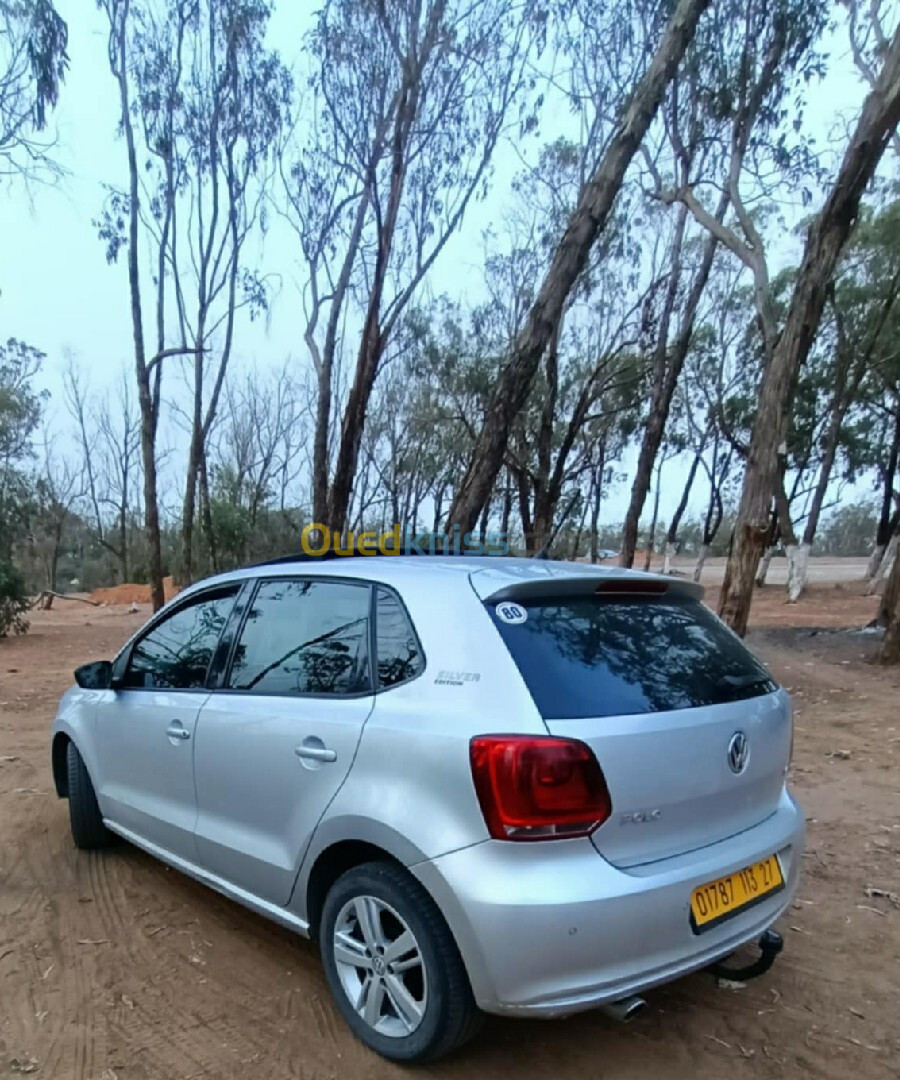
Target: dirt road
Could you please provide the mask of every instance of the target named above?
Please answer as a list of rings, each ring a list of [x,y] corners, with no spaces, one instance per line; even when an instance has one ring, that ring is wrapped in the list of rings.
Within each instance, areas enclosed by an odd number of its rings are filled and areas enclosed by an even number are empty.
[[[46,734],[55,704],[77,663],[111,654],[145,615],[75,606],[35,615],[29,636],[0,642],[0,1077],[22,1073],[57,1080],[186,1080],[190,1078],[380,1078],[409,1076],[366,1051],[350,1036],[332,1007],[314,948],[124,844],[98,856],[75,852],[69,837],[66,805],[53,794]],[[755,605],[752,644],[794,694],[797,720],[794,783],[810,818],[809,845],[798,901],[780,922],[787,950],[770,975],[740,990],[720,989],[709,975],[696,975],[648,994],[649,1010],[625,1028],[595,1013],[550,1023],[491,1020],[464,1053],[421,1072],[425,1076],[487,1080],[494,1077],[641,1080],[800,1076],[861,1080],[897,1076],[900,1040],[900,907],[866,888],[900,892],[900,674],[870,667],[871,639],[867,636],[796,631],[790,625],[862,625],[875,605],[852,589],[818,587],[800,607],[784,608],[781,590],[767,590]]]

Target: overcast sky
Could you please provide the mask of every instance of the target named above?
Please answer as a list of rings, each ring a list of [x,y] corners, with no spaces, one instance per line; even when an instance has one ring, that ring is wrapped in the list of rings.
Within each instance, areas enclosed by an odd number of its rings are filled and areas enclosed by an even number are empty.
[[[104,19],[91,0],[58,0],[57,7],[68,23],[71,65],[54,120],[58,141],[58,159],[67,174],[55,187],[15,185],[0,192],[0,339],[16,336],[48,354],[42,381],[53,397],[49,415],[57,425],[64,422],[60,378],[71,353],[96,387],[115,381],[124,366],[132,370],[131,328],[125,263],[108,265],[93,222],[102,207],[105,183],[124,188],[127,179],[123,147],[117,136],[117,98],[107,64]],[[303,281],[288,229],[276,218],[256,256],[265,272],[280,276],[282,284],[267,321],[241,325],[233,366],[280,367],[289,357],[299,365],[307,363],[299,331],[297,284]],[[431,281],[432,290],[477,299],[484,229],[501,214],[510,197],[510,182],[520,165],[512,149],[500,146],[496,155],[494,184],[487,202],[474,205],[460,236],[445,251]],[[864,93],[853,67],[842,30],[831,39],[827,79],[811,91],[807,117],[820,147],[835,146],[858,111]],[[296,58],[308,16],[299,0],[281,0],[271,27],[271,39],[289,65]],[[676,462],[662,488],[662,516],[669,516],[680,495],[680,467]],[[628,483],[618,485],[602,511],[605,522],[621,520],[627,503]],[[541,120],[544,138],[567,121],[564,108],[555,112],[551,101]],[[798,259],[799,241],[788,233],[774,248],[781,260]],[[787,207],[788,222],[796,222],[799,210]],[[692,501],[696,508],[705,500],[701,489]],[[629,469],[635,458],[630,454],[622,468]]]

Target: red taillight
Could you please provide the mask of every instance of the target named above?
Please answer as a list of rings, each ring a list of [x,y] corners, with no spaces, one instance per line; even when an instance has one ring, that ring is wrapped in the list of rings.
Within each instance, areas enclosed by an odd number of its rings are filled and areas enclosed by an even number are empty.
[[[581,741],[552,737],[510,736],[481,736],[471,740],[470,755],[474,784],[489,832],[493,838],[507,840],[536,840],[588,835],[611,815],[611,801],[603,773],[590,748]]]

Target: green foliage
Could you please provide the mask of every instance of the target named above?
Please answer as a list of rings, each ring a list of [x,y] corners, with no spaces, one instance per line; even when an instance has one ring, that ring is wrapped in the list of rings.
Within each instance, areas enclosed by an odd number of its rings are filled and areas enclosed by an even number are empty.
[[[27,520],[31,494],[31,486],[24,468],[32,454],[32,439],[40,420],[46,394],[35,389],[33,383],[45,354],[11,337],[5,344],[0,344],[0,559],[10,560],[13,543],[21,537]]]
[[[877,509],[868,501],[863,500],[837,508],[820,529],[813,550],[813,554],[840,557],[860,557],[870,554],[878,520]]]
[[[32,176],[43,166],[56,169],[46,156],[48,147],[36,140],[35,135],[45,127],[48,110],[55,107],[68,64],[68,28],[49,0],[0,0],[0,175],[16,173]]]
[[[16,634],[24,633],[29,625],[25,615],[30,605],[24,578],[20,571],[10,562],[0,559],[0,638],[6,637],[11,630]]]

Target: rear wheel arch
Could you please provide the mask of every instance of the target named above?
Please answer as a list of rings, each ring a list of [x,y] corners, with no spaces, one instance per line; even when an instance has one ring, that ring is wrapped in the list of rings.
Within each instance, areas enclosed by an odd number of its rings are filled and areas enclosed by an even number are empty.
[[[372,843],[356,840],[343,840],[332,844],[319,853],[309,873],[306,885],[306,917],[308,921],[310,938],[315,942],[318,938],[321,917],[328,892],[337,880],[350,869],[369,862],[388,861],[402,868],[402,863],[386,850]]]

